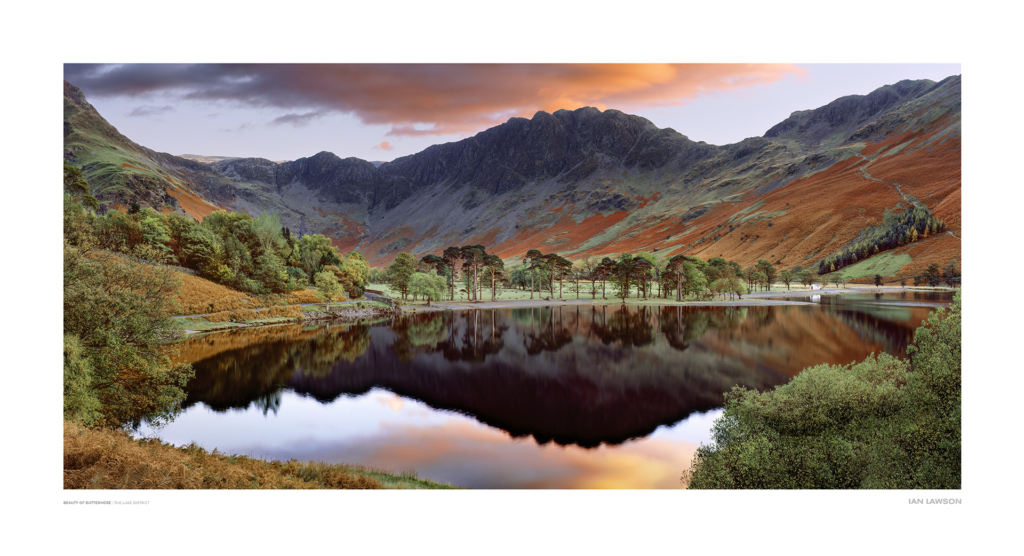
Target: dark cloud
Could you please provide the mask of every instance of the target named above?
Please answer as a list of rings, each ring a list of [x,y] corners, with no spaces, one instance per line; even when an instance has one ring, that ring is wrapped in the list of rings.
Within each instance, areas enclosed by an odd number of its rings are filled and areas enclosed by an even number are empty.
[[[276,124],[305,125],[316,115],[334,112],[353,114],[365,124],[389,125],[394,136],[439,135],[474,132],[516,116],[530,117],[538,110],[552,111],[590,106],[627,110],[683,104],[701,95],[771,83],[789,75],[802,75],[804,71],[790,64],[341,64],[337,65],[235,64],[152,64],[106,65],[68,64],[64,66],[66,80],[83,89],[88,96],[140,96],[161,93],[187,100],[232,102],[245,106],[296,111],[275,120]]]
[[[304,127],[309,125],[311,121],[326,115],[326,111],[314,111],[301,114],[287,114],[274,119],[267,125],[275,126],[286,125],[290,125],[294,127]]]
[[[144,117],[161,115],[175,110],[175,108],[169,105],[161,106],[154,106],[144,105],[136,108],[127,114],[130,117]]]
[[[239,125],[233,128],[222,128],[218,130],[219,132],[234,133],[241,132],[248,128],[252,125],[250,122],[246,122]]]

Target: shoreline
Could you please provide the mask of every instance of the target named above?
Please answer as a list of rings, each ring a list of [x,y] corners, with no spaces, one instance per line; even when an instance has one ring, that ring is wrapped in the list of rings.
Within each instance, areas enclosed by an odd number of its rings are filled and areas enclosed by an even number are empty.
[[[392,318],[399,315],[452,311],[491,309],[506,309],[553,306],[612,306],[635,305],[659,306],[714,307],[740,307],[802,305],[816,304],[809,299],[813,296],[874,293],[933,292],[956,291],[951,290],[915,287],[883,286],[863,286],[856,287],[790,290],[759,292],[744,295],[743,299],[715,299],[707,301],[686,301],[678,302],[671,298],[629,298],[624,302],[619,298],[549,298],[487,301],[453,301],[434,302],[429,307],[425,305],[402,305],[397,311],[380,307],[365,308],[361,307],[346,311],[344,305],[336,306],[327,311],[309,311],[300,318],[279,317],[263,321],[241,322],[225,322],[223,326],[201,330],[182,329],[186,337],[205,333],[274,325],[336,322],[345,324],[378,318]],[[808,301],[800,301],[780,298],[808,298]],[[918,306],[923,302],[908,302]],[[937,303],[936,307],[945,305]]]
[[[423,305],[402,305],[402,311],[406,314],[445,311],[453,311],[479,309],[502,309],[522,307],[555,306],[611,306],[634,305],[707,307],[741,307],[758,306],[809,305],[815,302],[786,300],[777,298],[808,297],[826,295],[877,293],[926,292],[941,292],[953,290],[891,286],[825,288],[818,290],[774,291],[745,294],[742,299],[718,299],[707,301],[679,301],[653,297],[646,299],[629,298],[624,302],[619,298],[567,298],[483,301],[448,301],[432,303],[430,307]]]
[[[338,323],[347,324],[369,319],[390,318],[396,316],[394,308],[372,307],[358,307],[350,308],[342,304],[330,307],[323,311],[305,311],[302,317],[280,317],[244,322],[225,321],[222,326],[218,326],[197,330],[184,328],[180,329],[186,337],[212,332],[221,332],[240,329],[288,324],[325,323]],[[319,305],[321,304],[308,304],[301,306]],[[189,318],[200,317],[205,315],[197,315]],[[400,307],[397,312],[401,315]]]

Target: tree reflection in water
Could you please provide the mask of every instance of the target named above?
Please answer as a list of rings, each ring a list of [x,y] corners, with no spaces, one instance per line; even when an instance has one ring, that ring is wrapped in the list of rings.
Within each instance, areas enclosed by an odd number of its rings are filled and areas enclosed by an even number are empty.
[[[593,447],[602,443],[615,444],[652,433],[658,426],[676,423],[691,414],[721,407],[724,393],[736,385],[763,390],[784,382],[803,368],[820,363],[845,363],[882,350],[898,355],[915,323],[892,323],[874,315],[833,314],[819,307],[739,307],[560,306],[502,310],[476,310],[405,315],[389,323],[286,328],[245,341],[245,336],[213,335],[196,341],[193,352],[205,355],[193,361],[197,376],[188,386],[187,407],[200,401],[217,411],[253,406],[265,414],[280,409],[280,391],[286,388],[328,404],[340,396],[357,396],[379,387],[423,402],[435,408],[457,411],[518,436],[533,436],[537,441]],[[924,320],[926,308],[914,317]]]

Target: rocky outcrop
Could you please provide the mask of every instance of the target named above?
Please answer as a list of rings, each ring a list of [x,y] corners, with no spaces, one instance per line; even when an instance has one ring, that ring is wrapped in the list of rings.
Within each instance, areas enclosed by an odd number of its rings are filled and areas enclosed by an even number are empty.
[[[722,146],[693,141],[672,129],[660,129],[645,118],[610,109],[584,108],[535,113],[531,118],[515,118],[462,140],[429,147],[421,152],[383,163],[340,157],[327,151],[281,164],[258,158],[231,158],[201,162],[145,149],[122,136],[99,115],[77,88],[65,82],[65,160],[85,167],[88,181],[101,189],[100,200],[141,200],[145,207],[165,202],[166,187],[189,189],[209,204],[206,213],[218,206],[248,212],[277,211],[284,225],[299,233],[326,233],[340,248],[361,250],[376,264],[387,262],[403,249],[419,255],[442,246],[484,242],[497,246],[509,240],[502,253],[525,252],[517,242],[529,241],[545,249],[581,246],[599,234],[610,252],[654,246],[654,238],[687,248],[718,240],[744,222],[750,227],[767,218],[797,213],[795,199],[787,199],[760,217],[755,209],[738,221],[710,210],[713,205],[738,210],[851,157],[868,143],[929,126],[945,117],[949,136],[959,137],[960,76],[941,81],[902,81],[863,95],[845,96],[817,109],[796,112],[761,136]],[[646,228],[661,222],[686,223],[686,228],[665,229],[641,241]],[[622,237],[637,237],[635,244],[615,244]],[[807,237],[805,232],[794,230],[787,237]],[[800,257],[814,255],[818,251],[808,248]],[[122,156],[125,164],[108,162]],[[759,238],[764,232],[743,232]],[[714,224],[701,220],[708,213]]]

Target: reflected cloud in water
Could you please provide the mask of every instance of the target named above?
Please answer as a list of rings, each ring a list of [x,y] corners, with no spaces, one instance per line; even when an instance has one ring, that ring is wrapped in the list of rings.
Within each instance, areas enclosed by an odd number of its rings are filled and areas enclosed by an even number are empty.
[[[282,396],[282,407],[275,419],[267,419],[255,412],[191,412],[159,431],[163,440],[182,446],[201,436],[205,445],[214,446],[223,452],[281,459],[292,458],[364,465],[396,471],[415,469],[420,477],[472,488],[682,488],[679,479],[682,469],[688,466],[698,443],[671,438],[677,436],[690,437],[685,421],[677,426],[679,433],[661,429],[650,438],[591,449],[549,443],[542,445],[530,438],[512,439],[509,434],[456,413],[434,411],[421,403],[377,389],[362,397],[343,399],[327,406],[289,392]],[[702,429],[705,419],[700,424],[690,429]],[[359,424],[351,422],[358,415]]]
[[[598,487],[675,488],[698,443],[706,441],[725,392],[738,385],[763,391],[782,383],[806,367],[822,363],[846,363],[883,351],[902,357],[916,327],[929,313],[926,307],[859,306],[849,303],[825,305],[703,308],[699,307],[571,306],[413,314],[386,323],[333,326],[287,326],[203,336],[182,343],[181,360],[193,362],[197,377],[187,386],[186,412],[159,435],[168,441],[278,459],[319,459],[404,470],[415,469],[423,476],[464,486],[499,488]]]

